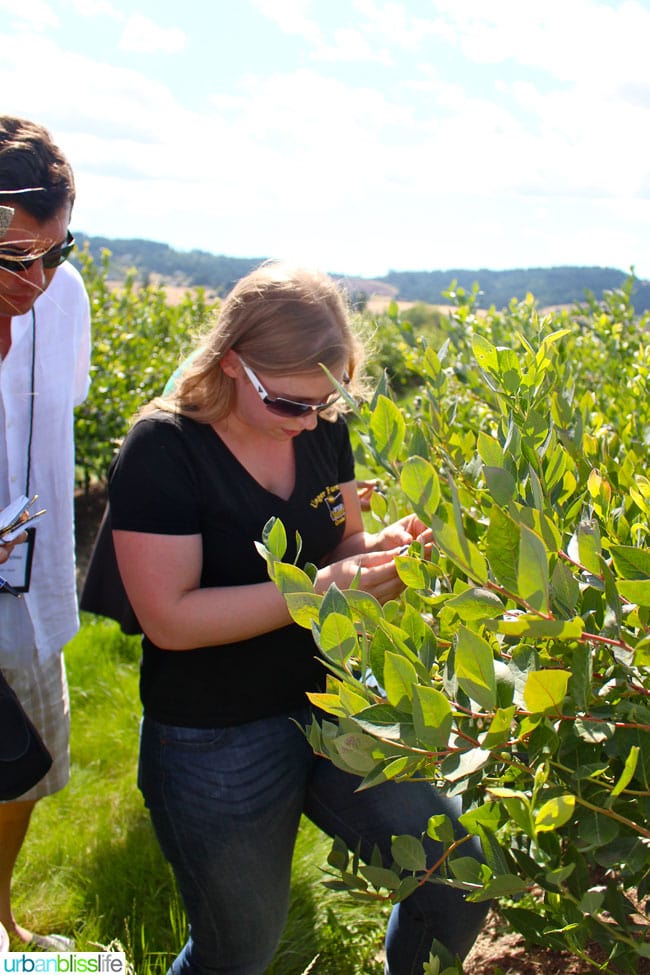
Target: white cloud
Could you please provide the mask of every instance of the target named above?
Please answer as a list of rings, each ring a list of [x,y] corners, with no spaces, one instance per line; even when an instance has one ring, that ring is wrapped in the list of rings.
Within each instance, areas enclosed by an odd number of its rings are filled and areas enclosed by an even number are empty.
[[[261,14],[277,24],[285,33],[300,36],[309,42],[319,44],[322,40],[321,29],[316,21],[307,16],[307,12],[311,5],[311,0],[250,0],[252,6]]]
[[[543,5],[507,0],[489,4],[481,0],[433,0],[437,14],[436,29],[470,61],[481,64],[494,64],[506,61],[543,70],[548,76],[568,83],[596,85],[596,90],[607,90],[615,80],[650,77],[650,62],[647,56],[647,39],[650,34],[650,9],[636,0],[627,0],[615,6],[598,0],[546,0]]]
[[[18,4],[13,0],[0,0],[0,14],[2,14],[2,30],[6,29],[10,26],[14,29],[21,30],[28,29],[40,32],[57,28],[59,24],[59,19],[51,5],[43,0],[31,0],[27,3]]]
[[[414,51],[422,47],[426,42],[427,37],[435,33],[435,22],[420,16],[414,16],[405,4],[393,2],[378,3],[377,0],[355,0],[354,8],[366,18],[362,28],[370,35],[378,35],[381,40],[393,47]]]
[[[183,51],[186,44],[186,36],[184,31],[175,27],[168,28],[162,27],[143,15],[137,12],[130,15],[126,22],[119,45],[120,49],[125,51],[150,54],[160,52],[171,54]]]
[[[312,56],[317,61],[344,62],[377,62],[387,66],[394,63],[388,48],[378,48],[358,29],[348,28],[336,30],[331,44],[322,44],[315,49]]]
[[[93,18],[101,16],[108,16],[119,21],[125,19],[123,14],[108,0],[69,0],[70,4],[77,15],[86,18]]]

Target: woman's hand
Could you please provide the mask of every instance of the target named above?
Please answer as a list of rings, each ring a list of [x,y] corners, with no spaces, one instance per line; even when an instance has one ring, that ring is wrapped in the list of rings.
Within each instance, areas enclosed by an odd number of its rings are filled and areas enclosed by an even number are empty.
[[[431,545],[432,534],[425,524],[414,514],[409,514],[381,530],[374,536],[375,542],[372,547],[374,551],[384,551],[409,545],[414,541],[420,542],[425,548]]]
[[[358,588],[374,597],[382,604],[398,596],[405,587],[397,573],[394,560],[401,550],[397,547],[391,550],[367,552],[349,556],[325,566],[319,570],[315,585],[315,590],[323,595],[333,582],[342,590],[351,588],[355,580],[358,579]]]

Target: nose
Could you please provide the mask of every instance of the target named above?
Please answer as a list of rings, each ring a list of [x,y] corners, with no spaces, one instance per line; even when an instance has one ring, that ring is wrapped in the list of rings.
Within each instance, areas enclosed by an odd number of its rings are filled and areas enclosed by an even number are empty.
[[[315,410],[311,410],[311,411],[305,414],[300,418],[303,429],[312,430],[316,427],[318,420],[318,416]]]
[[[37,259],[27,268],[20,273],[23,280],[28,280],[39,293],[43,290],[46,283],[45,272],[42,260]]]

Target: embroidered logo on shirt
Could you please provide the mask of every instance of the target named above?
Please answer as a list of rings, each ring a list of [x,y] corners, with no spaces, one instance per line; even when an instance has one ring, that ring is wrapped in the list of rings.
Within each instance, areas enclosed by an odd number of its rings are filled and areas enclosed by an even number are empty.
[[[332,522],[337,526],[344,524],[346,519],[345,507],[339,484],[328,487],[317,495],[310,503],[312,508],[317,508],[322,504],[326,505]]]

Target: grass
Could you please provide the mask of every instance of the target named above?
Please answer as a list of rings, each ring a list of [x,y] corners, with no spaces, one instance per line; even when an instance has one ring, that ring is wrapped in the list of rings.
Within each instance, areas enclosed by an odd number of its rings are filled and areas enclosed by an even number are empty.
[[[68,787],[36,806],[27,840],[18,862],[14,879],[14,907],[22,922],[38,931],[56,931],[74,936],[80,952],[119,941],[138,975],[163,974],[186,939],[186,921],[171,871],[160,853],[142,798],[135,784],[140,707],[138,693],[139,639],[123,636],[116,624],[86,615],[80,632],[66,649],[72,716],[72,774]],[[325,863],[331,842],[306,820],[302,822],[294,857],[291,904],[287,927],[267,975],[335,975],[380,975],[384,967],[378,960],[387,911],[354,903],[322,887],[322,867]]]

